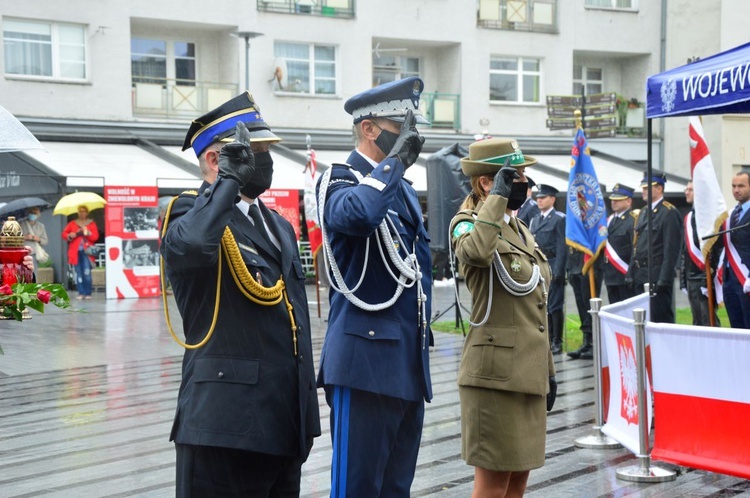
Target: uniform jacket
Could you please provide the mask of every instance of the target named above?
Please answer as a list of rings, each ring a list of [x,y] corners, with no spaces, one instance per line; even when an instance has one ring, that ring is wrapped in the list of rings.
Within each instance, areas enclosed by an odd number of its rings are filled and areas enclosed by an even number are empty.
[[[427,298],[427,316],[420,319],[416,285],[406,288],[394,304],[380,311],[365,311],[355,306],[342,294],[331,288],[328,327],[321,354],[318,386],[338,385],[412,401],[431,400],[432,394],[429,366],[429,346],[433,340],[429,329],[431,296],[431,260],[428,235],[424,225],[416,193],[408,181],[403,179],[404,165],[395,158],[386,159],[374,168],[356,149],[349,157],[347,165],[334,165],[327,193],[324,216],[325,231],[335,259],[349,288],[355,288],[365,266],[365,276],[355,295],[367,303],[376,304],[388,301],[394,294],[396,284],[382,260],[375,233],[378,226],[387,216],[394,223],[403,244],[412,252],[416,252],[422,275],[421,281]],[[359,183],[352,169],[367,177]],[[364,258],[369,241],[369,259]],[[423,319],[427,325],[425,331],[420,324]],[[394,234],[394,243],[399,243]]]
[[[81,227],[77,222],[79,220],[73,219],[64,228],[61,235],[62,239],[68,242],[68,263],[74,266],[78,264],[78,260],[79,248],[82,244],[84,250],[89,247],[95,244],[99,237],[98,229],[96,224],[93,220],[89,219],[87,224],[85,225],[89,232],[89,236],[80,235],[76,236],[72,241],[68,241],[69,234],[77,232]],[[93,256],[88,256],[93,266],[95,260]]]
[[[471,322],[480,323],[487,312],[490,278],[493,282],[492,306],[488,320],[484,325],[471,327],[464,346],[458,376],[458,385],[471,386],[539,395],[546,395],[549,387],[549,377],[555,374],[553,360],[549,345],[545,291],[541,282],[528,296],[518,297],[508,293],[499,280],[493,267],[490,277],[490,267],[496,250],[510,275],[518,282],[528,282],[531,276],[533,260],[539,265],[542,277],[549,283],[550,276],[546,255],[536,247],[534,238],[524,224],[518,224],[523,240],[504,220],[507,198],[491,194],[485,202],[478,204],[476,212],[462,211],[450,223],[457,260],[473,300]],[[460,223],[470,223],[474,227],[467,231],[464,225],[455,230]]]
[[[649,242],[649,232],[647,228],[647,207],[643,208],[640,212],[636,226],[635,244],[628,275],[638,286],[648,281],[648,252],[652,250],[652,282],[658,286],[672,286],[683,244],[682,235],[682,218],[676,208],[669,202],[662,200],[652,210],[652,219],[653,241]]]
[[[182,320],[185,338],[190,345],[200,342],[210,328],[214,313],[219,257],[221,252],[221,277],[218,318],[213,335],[204,347],[185,351],[176,414],[170,439],[182,444],[216,446],[284,456],[307,456],[314,436],[321,434],[313,362],[309,315],[304,284],[304,275],[293,229],[281,216],[260,204],[264,219],[281,244],[281,252],[268,245],[245,214],[234,204],[240,190],[236,181],[219,178],[212,185],[204,184],[198,195],[183,194],[174,202],[160,250],[165,258],[167,273]],[[273,306],[256,305],[242,293],[233,278],[220,244],[225,227],[229,227],[238,245],[244,264],[255,279],[259,274],[264,287],[273,286],[282,274],[297,326],[297,353],[295,357],[290,318],[284,300]]]
[[[706,277],[705,270],[701,270],[694,262],[689,253],[689,247],[684,247],[680,259],[680,288],[685,289],[687,286],[687,280],[699,282],[701,286],[706,287]],[[723,237],[717,237],[712,247],[710,257],[710,262],[713,273],[717,267],[723,245]],[[690,234],[696,246],[700,248],[700,240],[697,231],[694,208],[690,211],[693,215],[691,221]],[[683,232],[682,243],[686,246],[685,234]],[[686,224],[683,223],[683,230]]]
[[[564,278],[565,274],[567,254],[567,248],[565,240],[565,214],[558,211],[553,208],[544,219],[540,213],[532,219],[529,228],[535,239],[539,247],[548,259],[553,276],[559,278]]]
[[[745,227],[729,233],[730,240],[743,264],[750,267],[750,227]],[[739,226],[750,223],[750,210],[748,210],[734,226]],[[724,283],[727,283],[728,271],[735,275],[734,271],[729,264],[729,258],[725,254],[725,262],[726,266],[724,276]],[[723,226],[724,229],[730,223],[732,211],[730,210],[727,220]],[[719,242],[723,244],[723,235]]]
[[[623,261],[629,265],[631,260],[633,248],[633,241],[635,230],[635,224],[639,214],[629,209],[618,215],[613,214],[608,226],[608,236],[607,240],[617,254]],[[604,254],[604,276],[606,284],[611,286],[625,284],[625,275],[615,268]]]
[[[536,202],[536,201],[529,197],[518,210],[516,214],[516,218],[521,220],[528,226],[530,222],[534,217],[540,213],[540,211]]]

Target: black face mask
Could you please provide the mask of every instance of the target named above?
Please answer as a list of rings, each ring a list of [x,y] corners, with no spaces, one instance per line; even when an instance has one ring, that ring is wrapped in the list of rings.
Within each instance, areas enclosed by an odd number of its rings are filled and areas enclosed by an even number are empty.
[[[375,140],[376,145],[387,157],[393,148],[399,136],[400,135],[381,128],[381,132]]]
[[[528,182],[514,182],[512,185],[510,194],[508,198],[507,208],[512,210],[516,210],[520,208],[526,200],[528,187]]]
[[[258,198],[263,193],[271,186],[273,175],[273,161],[270,152],[261,152],[254,154],[255,164],[255,170],[251,179],[241,190],[242,194],[252,199]]]

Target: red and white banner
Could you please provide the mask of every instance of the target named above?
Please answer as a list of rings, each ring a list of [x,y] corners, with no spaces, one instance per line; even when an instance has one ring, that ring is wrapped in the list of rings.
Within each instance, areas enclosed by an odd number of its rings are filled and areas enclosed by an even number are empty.
[[[696,228],[700,241],[702,251],[705,256],[716,241],[717,237],[703,241],[701,237],[716,233],[719,229],[721,224],[727,217],[726,203],[716,175],[704,134],[701,122],[697,116],[689,117],[689,128],[691,171],[691,177],[693,181]]]
[[[656,418],[654,447],[652,453],[654,458],[687,466],[746,478],[750,478],[750,331],[745,330],[649,323],[646,328],[650,337],[654,366],[654,389]]]
[[[602,307],[600,311],[632,320],[633,314],[633,310],[640,308],[646,310],[646,320],[649,320],[649,305],[650,301],[648,295],[644,293],[623,301]],[[603,354],[601,360],[602,396],[602,400],[604,411],[604,420],[607,421],[610,397],[610,384],[609,363],[604,335],[602,333],[601,340]]]
[[[158,227],[159,223],[158,190],[157,186],[104,186],[104,196],[108,203],[105,217],[106,229],[106,298],[113,299],[148,297],[160,296],[160,284]]]
[[[318,214],[316,194],[316,179],[317,165],[315,151],[310,148],[308,160],[304,173],[304,210],[311,251],[314,258],[322,243],[322,234],[318,222]]]
[[[608,357],[609,375],[609,399],[606,422],[602,427],[602,432],[614,439],[634,453],[643,454],[639,439],[639,425],[645,423],[651,428],[651,390],[647,379],[645,407],[647,407],[646,420],[641,420],[638,412],[637,365],[635,327],[632,315],[628,318],[600,310],[601,330],[604,346],[604,356]]]

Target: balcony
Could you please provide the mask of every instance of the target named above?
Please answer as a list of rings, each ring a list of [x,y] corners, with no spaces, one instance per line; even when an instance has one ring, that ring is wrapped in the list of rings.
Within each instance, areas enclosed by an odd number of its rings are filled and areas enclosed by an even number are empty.
[[[213,109],[235,96],[239,93],[238,85],[233,83],[226,83],[203,81],[190,81],[151,77],[144,81],[138,82],[134,81],[132,87],[132,98],[133,116],[138,117],[145,117],[161,119],[192,119]]]
[[[257,0],[257,10],[261,12],[284,13],[289,14],[323,16],[327,17],[351,19],[355,17],[355,0]]]
[[[461,129],[460,116],[460,95],[456,94],[442,93],[437,92],[433,93],[422,93],[420,98],[422,99],[421,107],[426,119],[431,122],[431,128],[439,128],[452,129],[457,131]]]
[[[477,26],[482,28],[553,33],[558,33],[557,16],[557,0],[478,0]]]

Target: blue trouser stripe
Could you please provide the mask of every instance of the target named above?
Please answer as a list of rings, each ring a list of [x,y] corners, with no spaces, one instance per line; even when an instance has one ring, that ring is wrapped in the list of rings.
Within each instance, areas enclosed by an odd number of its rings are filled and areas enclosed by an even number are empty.
[[[349,435],[349,422],[351,393],[351,389],[347,387],[334,386],[333,397],[334,429],[332,436],[333,444],[331,498],[346,498],[347,472],[348,449]]]

